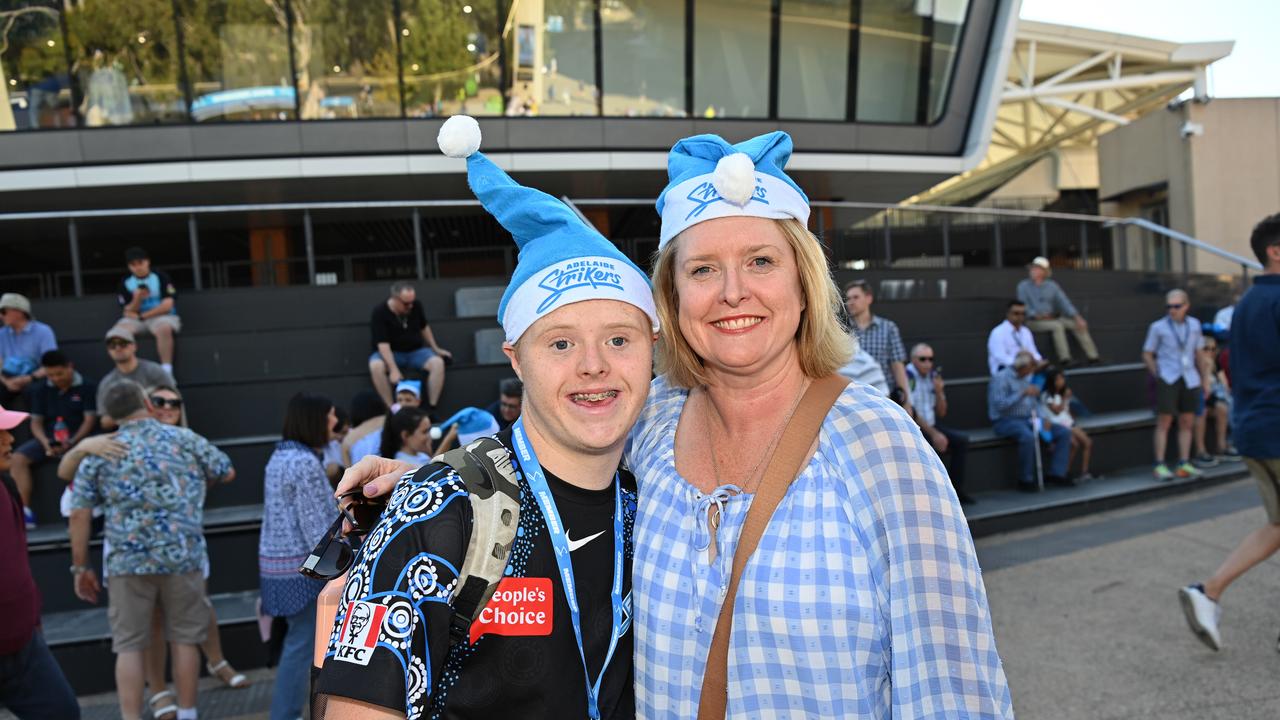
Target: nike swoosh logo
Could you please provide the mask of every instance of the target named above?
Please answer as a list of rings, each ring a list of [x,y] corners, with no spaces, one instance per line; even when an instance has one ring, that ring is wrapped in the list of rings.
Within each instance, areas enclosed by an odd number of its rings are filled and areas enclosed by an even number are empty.
[[[566,534],[567,544],[570,552],[574,552],[587,544],[596,538],[604,534],[605,530],[578,540],[574,540]]]

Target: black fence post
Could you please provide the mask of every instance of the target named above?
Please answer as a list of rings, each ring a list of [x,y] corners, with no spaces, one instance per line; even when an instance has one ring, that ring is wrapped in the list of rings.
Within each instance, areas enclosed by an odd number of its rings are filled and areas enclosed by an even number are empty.
[[[1088,229],[1088,224],[1084,221],[1080,221],[1079,225],[1080,229],[1080,246],[1081,270],[1089,269]]]
[[[78,231],[75,219],[68,219],[68,235],[69,245],[72,267],[72,276],[74,296],[78,298],[83,297],[83,286],[82,269],[78,238]]]
[[[1002,240],[998,215],[994,215],[992,225],[993,233],[994,249],[993,268],[1003,268],[1002,245]]]
[[[199,243],[197,222],[195,213],[188,214],[188,231],[190,250],[191,262],[193,269],[193,275],[194,289],[198,291],[203,290],[203,284],[201,262],[199,248]]]
[[[420,209],[414,208],[412,212],[412,226],[415,250],[416,276],[419,281],[425,279],[425,268],[422,235]]]
[[[314,248],[313,225],[310,210],[304,210],[304,226],[305,248],[308,276],[308,284],[312,285],[316,285],[316,266]]]

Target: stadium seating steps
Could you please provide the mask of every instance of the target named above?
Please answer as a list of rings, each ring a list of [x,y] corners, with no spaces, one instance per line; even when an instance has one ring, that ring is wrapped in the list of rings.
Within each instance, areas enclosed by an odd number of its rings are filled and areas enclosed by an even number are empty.
[[[239,474],[236,482],[209,490],[205,520],[212,570],[208,588],[217,607],[229,659],[239,667],[261,666],[266,654],[255,637],[256,551],[262,512],[262,470],[277,438],[287,398],[301,390],[326,394],[342,405],[368,384],[369,315],[388,293],[385,284],[222,290],[183,294],[178,300],[184,328],[178,342],[176,372],[192,427],[230,453]],[[993,436],[986,418],[986,339],[1023,273],[1019,270],[895,270],[861,273],[878,287],[874,311],[900,324],[906,344],[929,341],[947,378],[951,411],[945,423],[972,432],[967,489],[981,501],[966,509],[975,532],[1007,529],[1063,513],[1087,511],[1153,491],[1174,491],[1195,483],[1155,486],[1143,477],[1153,422],[1146,373],[1138,360],[1147,325],[1164,312],[1162,292],[1181,283],[1181,276],[1128,272],[1060,272],[1057,278],[1087,318],[1106,365],[1069,371],[1069,384],[1093,414],[1081,420],[1095,439],[1093,472],[1127,480],[1030,496],[1011,494],[1016,453],[1011,443]],[[49,464],[38,472],[34,505],[43,525],[30,535],[30,558],[43,595],[46,632],[51,645],[79,693],[110,689],[111,675],[100,670],[111,658],[104,606],[90,608],[74,597],[66,568],[70,563],[66,533],[56,506],[61,487]],[[495,312],[505,278],[418,282],[418,291],[439,344],[454,352],[441,405],[444,411],[492,402],[499,381],[513,373],[501,356]],[[111,367],[101,339],[118,314],[113,299],[104,296],[38,302],[37,316],[55,327],[61,344],[85,376],[100,379]],[[1216,276],[1192,276],[1189,283],[1201,318],[1230,301],[1230,287]],[[1238,465],[1217,469],[1208,482],[1239,476]],[[155,359],[153,342],[140,340],[140,355]],[[1052,347],[1047,336],[1039,335],[1036,344],[1047,356]],[[839,282],[854,277],[842,270]]]

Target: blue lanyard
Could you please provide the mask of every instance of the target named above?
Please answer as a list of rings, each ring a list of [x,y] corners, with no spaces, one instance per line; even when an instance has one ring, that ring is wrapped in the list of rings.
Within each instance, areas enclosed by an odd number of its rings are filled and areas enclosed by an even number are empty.
[[[1180,355],[1185,351],[1186,345],[1190,335],[1190,326],[1185,319],[1183,322],[1184,330],[1181,338],[1178,337],[1177,326],[1170,317],[1165,317],[1170,327],[1171,335],[1178,345]]]
[[[544,472],[527,438],[521,416],[512,426],[512,436],[519,457],[520,465],[542,512],[550,536],[561,577],[562,585],[570,612],[570,617],[587,681],[587,704],[590,718],[597,720],[601,717],[598,704],[599,693],[603,678],[616,649],[624,620],[622,589],[624,573],[624,543],[620,478],[615,474],[614,563],[611,599],[613,622],[609,647],[597,678],[592,682],[586,660],[573,570],[568,541]]]

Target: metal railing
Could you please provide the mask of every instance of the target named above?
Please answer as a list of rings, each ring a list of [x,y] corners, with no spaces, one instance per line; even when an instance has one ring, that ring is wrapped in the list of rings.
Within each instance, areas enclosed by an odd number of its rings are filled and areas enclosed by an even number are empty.
[[[478,214],[482,205],[475,199],[243,204],[32,212],[0,214],[0,239],[11,235],[4,229],[14,223],[66,223],[68,265],[36,273],[24,268],[12,275],[0,275],[0,286],[19,285],[40,296],[84,295],[86,280],[99,289],[121,273],[119,267],[89,268],[82,263],[80,225],[98,220],[162,217],[185,218],[189,258],[184,262],[165,262],[164,267],[196,289],[279,284],[324,284],[404,277],[422,279],[459,274],[474,266],[486,274],[510,273],[515,263],[515,246],[506,240],[436,242],[424,234],[423,211],[458,211],[457,216]],[[811,225],[827,246],[830,257],[838,267],[859,270],[1021,266],[1035,256],[1049,257],[1056,267],[1174,272],[1197,273],[1201,254],[1239,268],[1243,288],[1250,270],[1261,270],[1258,262],[1141,218],[997,208],[903,205],[847,201],[812,201]],[[270,215],[277,226],[282,216],[292,217],[291,229],[302,237],[303,254],[202,261],[201,219],[230,214],[252,218]],[[404,211],[395,222],[407,222],[412,232],[412,247],[394,251],[317,253],[314,213],[327,211],[369,212]],[[583,209],[600,209],[624,217],[654,212],[648,199],[563,199],[585,220]],[[613,232],[615,242],[643,264],[658,243],[650,217],[646,230]]]

